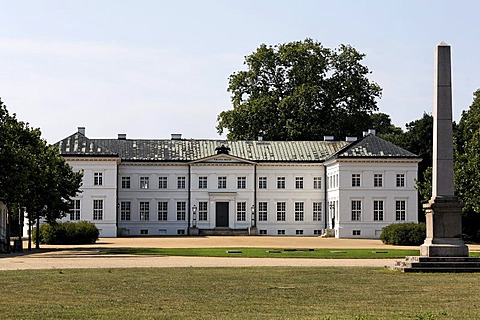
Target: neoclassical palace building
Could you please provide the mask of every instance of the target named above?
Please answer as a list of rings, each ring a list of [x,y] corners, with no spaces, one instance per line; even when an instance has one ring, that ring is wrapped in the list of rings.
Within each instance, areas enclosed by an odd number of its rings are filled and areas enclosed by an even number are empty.
[[[124,133],[113,139],[94,139],[86,137],[85,128],[79,127],[78,131],[57,143],[60,153],[73,168],[84,172],[82,190],[72,202],[70,214],[64,219],[92,221],[99,229],[102,237],[216,234],[244,234],[302,236],[327,235],[342,238],[378,238],[383,227],[397,222],[417,222],[417,193],[414,186],[420,157],[380,138],[371,130],[358,139],[349,137],[344,141],[333,141],[333,137],[326,136],[324,141],[241,141],[183,139],[179,133],[163,140],[128,139]]]

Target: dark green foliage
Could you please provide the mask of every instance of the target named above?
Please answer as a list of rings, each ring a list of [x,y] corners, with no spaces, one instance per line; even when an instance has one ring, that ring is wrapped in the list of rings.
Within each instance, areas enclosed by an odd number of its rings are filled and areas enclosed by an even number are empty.
[[[348,45],[342,45],[335,49],[324,48],[321,43],[310,39],[305,40],[270,46],[263,44],[253,53],[245,57],[246,70],[233,73],[229,78],[229,88],[233,109],[221,112],[218,118],[217,130],[221,134],[224,130],[228,130],[227,138],[231,140],[255,140],[260,134],[266,140],[322,140],[324,135],[332,135],[339,139],[343,139],[347,136],[360,136],[370,123],[370,114],[378,109],[376,100],[381,94],[381,87],[368,79],[369,69],[361,63],[365,55]]]
[[[387,244],[396,245],[421,245],[424,241],[426,237],[426,225],[423,223],[396,223],[383,228],[382,233],[380,237],[383,243]]]
[[[98,239],[99,235],[99,231],[94,224],[86,221],[80,221],[78,222],[68,222],[49,224],[45,224],[40,227],[41,242],[47,244],[94,244]],[[33,232],[34,236],[35,232]]]

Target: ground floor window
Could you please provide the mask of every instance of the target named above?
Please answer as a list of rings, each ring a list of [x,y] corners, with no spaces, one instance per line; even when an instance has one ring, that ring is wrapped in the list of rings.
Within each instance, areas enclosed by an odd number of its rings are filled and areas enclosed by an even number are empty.
[[[397,200],[396,203],[396,220],[399,221],[404,221],[406,218],[406,201],[404,200]]]
[[[280,235],[285,235],[285,230],[277,230],[277,234]]]
[[[140,232],[141,235],[148,235],[148,230],[146,229],[141,229]]]
[[[322,234],[322,230],[317,229],[315,230],[314,231],[314,235],[321,235]]]
[[[383,221],[384,219],[384,201],[382,200],[374,200],[373,204],[374,208],[374,221]]]
[[[259,234],[262,235],[267,235],[267,230],[259,230]]]
[[[304,221],[304,203],[302,202],[295,202],[295,221]]]
[[[199,202],[198,219],[200,221],[207,221],[208,212],[207,211],[208,206],[208,202],[204,201],[203,202]]]
[[[277,202],[277,221],[285,221],[286,219],[286,202]]]
[[[139,219],[142,220],[146,221],[149,220],[149,202],[140,202],[139,205]]]
[[[351,220],[354,221],[360,221],[361,219],[361,200],[352,200],[351,203]]]
[[[352,235],[356,236],[360,236],[361,234],[361,230],[353,230]]]
[[[268,203],[266,202],[259,202],[258,205],[258,220],[261,221],[267,221],[268,213]]]
[[[303,235],[304,234],[303,230],[296,230],[296,235]]]
[[[168,202],[164,201],[157,203],[157,217],[159,221],[166,221],[168,218]]]
[[[70,220],[80,220],[80,201],[79,199],[75,199],[70,202],[70,211],[69,209]]]
[[[246,202],[237,202],[237,221],[246,221]]]
[[[103,220],[103,200],[101,199],[99,200],[93,200],[93,220]]]
[[[313,202],[313,221],[321,221],[322,219],[322,202]]]
[[[185,221],[186,219],[186,202],[184,201],[181,201],[177,202],[177,209],[176,213],[177,217],[177,221]]]
[[[131,202],[129,201],[122,201],[120,204],[120,220],[126,221],[127,220],[131,220]]]

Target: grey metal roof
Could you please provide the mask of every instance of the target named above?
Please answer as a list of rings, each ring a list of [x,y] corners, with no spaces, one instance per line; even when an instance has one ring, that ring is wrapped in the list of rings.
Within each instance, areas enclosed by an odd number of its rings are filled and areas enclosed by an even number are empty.
[[[121,140],[117,139],[90,139],[78,132],[55,144],[63,156],[117,156],[126,161],[192,161],[215,155],[217,147],[224,145],[230,148],[229,154],[244,159],[254,161],[283,162],[321,162],[330,157],[349,144],[349,142],[339,141],[238,141],[216,140],[190,140],[186,139],[178,140],[154,140],[132,139]]]
[[[390,142],[371,134],[369,134],[347,146],[343,149],[338,152],[334,157],[337,158],[350,158],[355,157],[362,158],[366,157],[385,158],[387,157],[390,158],[394,157],[399,158],[418,158],[420,157]]]

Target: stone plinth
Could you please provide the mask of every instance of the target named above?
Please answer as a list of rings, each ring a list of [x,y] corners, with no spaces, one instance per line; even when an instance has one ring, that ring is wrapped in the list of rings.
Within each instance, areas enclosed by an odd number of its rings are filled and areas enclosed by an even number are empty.
[[[199,234],[199,229],[196,227],[190,227],[189,231],[189,235],[192,236],[198,236]]]
[[[248,230],[249,235],[255,236],[258,235],[258,231],[257,227],[250,227]]]
[[[462,233],[461,218],[462,206],[459,204],[454,196],[442,197],[437,196],[436,198],[432,198],[424,207],[426,210],[426,238],[424,244],[420,246],[420,255],[426,257],[468,257],[468,248],[462,240]]]

